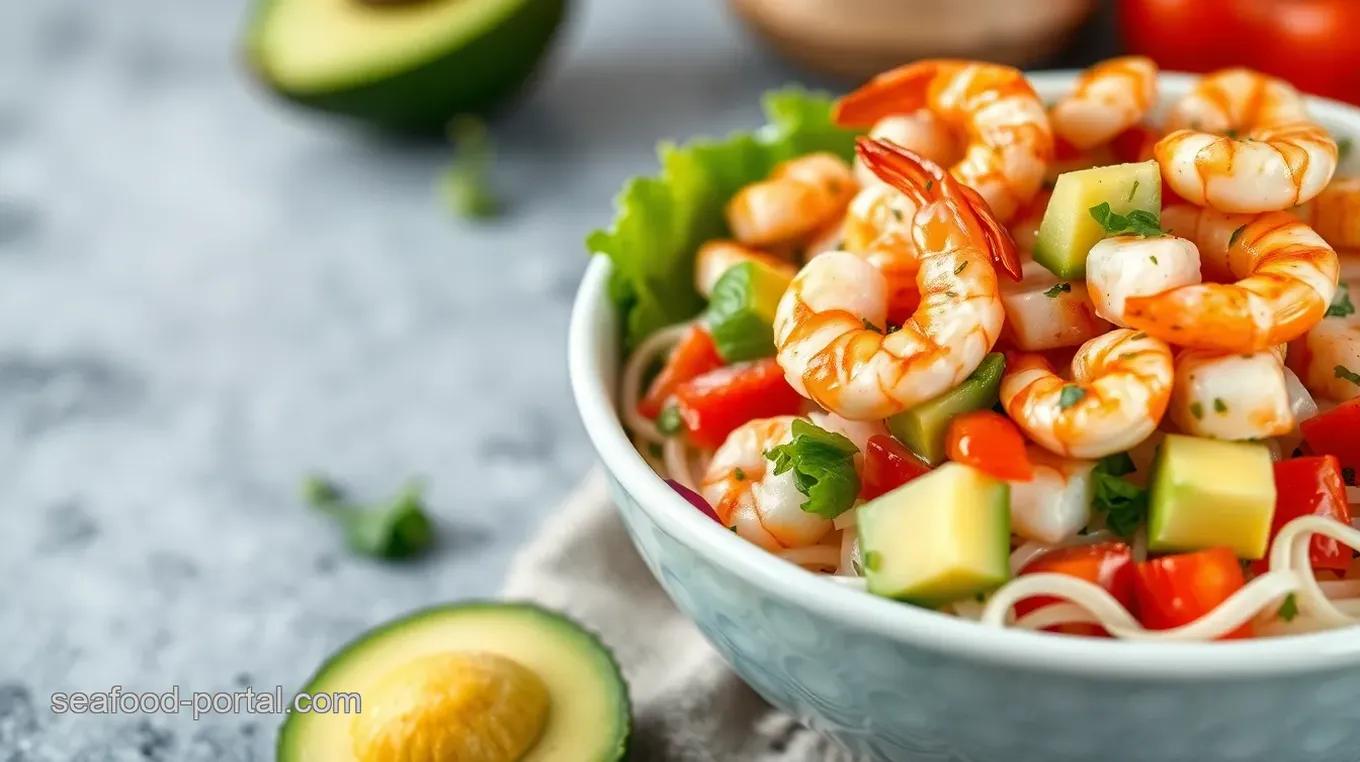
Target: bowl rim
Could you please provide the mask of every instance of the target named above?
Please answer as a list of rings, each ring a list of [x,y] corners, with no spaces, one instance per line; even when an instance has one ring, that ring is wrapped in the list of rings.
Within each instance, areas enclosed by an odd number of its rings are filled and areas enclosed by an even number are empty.
[[[1314,672],[1360,663],[1360,630],[1350,628],[1277,638],[1201,643],[1138,642],[1078,637],[983,626],[967,620],[856,591],[784,561],[726,531],[691,506],[650,468],[631,442],[618,417],[613,394],[617,372],[617,317],[607,293],[612,264],[606,256],[593,254],[571,310],[568,341],[568,370],[573,394],[587,434],[605,466],[655,523],[712,563],[741,576],[763,592],[826,617],[913,646],[997,665],[1085,676],[1169,681],[1238,678]],[[1318,121],[1360,135],[1360,109],[1309,95],[1307,108]],[[1070,85],[1078,70],[1026,72],[1040,94]],[[1195,76],[1168,72],[1159,76],[1159,95],[1184,93]]]

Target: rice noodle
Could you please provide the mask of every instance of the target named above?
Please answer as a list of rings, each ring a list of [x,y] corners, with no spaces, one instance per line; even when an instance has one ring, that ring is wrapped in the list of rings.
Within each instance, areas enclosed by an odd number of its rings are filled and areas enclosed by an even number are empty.
[[[1304,516],[1288,522],[1275,538],[1269,558],[1270,571],[1257,577],[1203,617],[1177,628],[1157,631],[1145,629],[1104,587],[1064,574],[1040,573],[1017,577],[997,591],[985,606],[981,619],[984,625],[999,627],[1009,624],[1022,629],[1041,629],[1068,623],[1096,623],[1116,637],[1133,640],[1190,641],[1218,639],[1256,618],[1275,613],[1286,595],[1293,594],[1303,622],[1289,627],[1267,626],[1269,632],[1293,633],[1360,624],[1360,579],[1319,582],[1312,568],[1309,550],[1314,535],[1323,535],[1360,551],[1360,529],[1319,516]],[[1013,622],[1013,608],[1017,601],[1036,596],[1056,598],[1063,602],[1048,605]]]
[[[860,560],[860,547],[856,526],[852,525],[842,531],[839,562],[836,574],[844,576],[859,576],[856,566]]]
[[[679,438],[667,438],[662,445],[664,459],[669,477],[687,488],[699,492],[691,468],[689,448]]]
[[[814,545],[807,547],[782,550],[775,554],[779,557],[801,566],[810,566],[829,569],[837,568],[841,555],[841,546],[825,545]]]
[[[670,349],[696,321],[690,321],[667,327],[647,338],[628,358],[621,377],[621,418],[624,425],[638,437],[647,442],[663,443],[668,440],[657,428],[654,422],[641,415],[636,408],[642,394],[642,378],[653,361],[664,352]]]
[[[1019,577],[1000,589],[987,604],[981,621],[985,625],[1003,627],[1011,617],[1011,610],[1017,601],[1036,596],[1054,597],[1071,602],[1071,607],[1038,618],[1038,611],[1024,618],[1014,626],[1032,629],[1079,621],[1098,624],[1116,637],[1132,640],[1189,641],[1217,639],[1239,628],[1264,608],[1279,601],[1300,588],[1299,575],[1288,572],[1270,572],[1255,579],[1203,617],[1184,626],[1167,630],[1147,630],[1108,591],[1096,584],[1064,574],[1042,573]],[[1066,614],[1066,618],[1059,619],[1058,614]]]
[[[1084,546],[1110,541],[1116,539],[1112,532],[1101,530],[1084,535],[1078,535],[1062,543],[1052,544],[1035,541],[1029,541],[1014,549],[1010,557],[1010,567],[1012,576],[1016,575],[1028,564],[1035,559],[1049,552],[1060,548]]]
[[[833,521],[834,528],[841,530],[855,527],[857,523],[857,514],[858,506],[855,506],[837,516]]]

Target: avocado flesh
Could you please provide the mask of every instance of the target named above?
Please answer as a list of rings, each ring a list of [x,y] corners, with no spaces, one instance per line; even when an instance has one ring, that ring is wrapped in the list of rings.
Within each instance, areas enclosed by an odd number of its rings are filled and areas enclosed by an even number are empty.
[[[1264,444],[1223,441],[1179,435],[1167,435],[1154,462],[1149,505],[1148,550],[1161,553],[1187,552],[1229,546],[1241,559],[1254,560],[1263,558],[1268,548],[1276,500],[1272,457]]]
[[[991,408],[999,402],[999,389],[1005,368],[1005,359],[1002,353],[991,353],[986,356],[975,371],[954,389],[904,412],[886,419],[890,433],[929,465],[939,465],[946,458],[946,440],[949,424],[958,414]]]
[[[715,285],[706,316],[719,355],[727,362],[732,363],[758,359],[775,355],[773,325],[780,300],[792,281],[792,276],[756,261],[747,261],[735,265],[724,272]]]
[[[425,610],[364,634],[329,659],[301,691],[313,694],[324,692],[359,693],[364,713],[382,700],[370,689],[413,660],[449,652],[481,652],[502,655],[534,673],[547,686],[550,698],[547,723],[534,746],[517,762],[616,762],[624,758],[631,725],[627,688],[612,655],[594,636],[562,616],[528,604],[470,603]],[[277,762],[355,762],[350,730],[355,714],[288,714],[277,743]]]
[[[372,6],[360,0],[260,0],[246,43],[248,59],[260,78],[282,97],[311,108],[355,117],[380,126],[417,131],[439,130],[456,114],[485,111],[519,90],[530,78],[549,47],[565,14],[566,0],[427,0],[406,5]]]
[[[856,515],[869,593],[934,607],[999,587],[1010,578],[1010,485],[962,463],[949,463],[860,507]]]
[[[1160,218],[1161,206],[1161,173],[1156,161],[1099,167],[1059,174],[1039,229],[1033,251],[1033,259],[1062,280],[1083,280],[1086,273],[1086,258],[1091,248],[1106,236],[1105,228],[1091,215],[1090,209],[1107,202],[1113,214],[1126,215],[1135,210],[1146,211]]]

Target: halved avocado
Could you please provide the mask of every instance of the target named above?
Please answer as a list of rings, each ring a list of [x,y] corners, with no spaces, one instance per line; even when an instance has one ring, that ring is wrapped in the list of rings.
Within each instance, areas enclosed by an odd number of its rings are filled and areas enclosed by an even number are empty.
[[[247,57],[257,76],[283,98],[316,109],[354,117],[382,127],[413,131],[441,130],[454,115],[485,111],[518,91],[530,78],[547,51],[565,14],[567,0],[255,0],[257,7],[246,40]]]
[[[302,693],[357,693],[361,703],[356,713],[290,713],[281,728],[277,746],[277,762],[356,762],[416,758],[418,749],[481,749],[476,759],[491,762],[617,762],[625,757],[632,722],[627,687],[609,649],[594,635],[562,615],[525,603],[473,602],[426,609],[361,635],[325,662]]]

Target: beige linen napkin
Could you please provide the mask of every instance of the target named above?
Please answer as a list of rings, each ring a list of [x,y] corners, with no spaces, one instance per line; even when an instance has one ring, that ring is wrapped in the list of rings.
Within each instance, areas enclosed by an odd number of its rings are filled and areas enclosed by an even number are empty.
[[[596,632],[613,649],[628,681],[635,714],[633,761],[652,762],[853,762],[849,755],[765,703],[730,671],[701,634],[673,605],[639,557],[609,499],[603,474],[594,470],[513,563],[503,595],[511,599],[532,600],[571,615]]]

